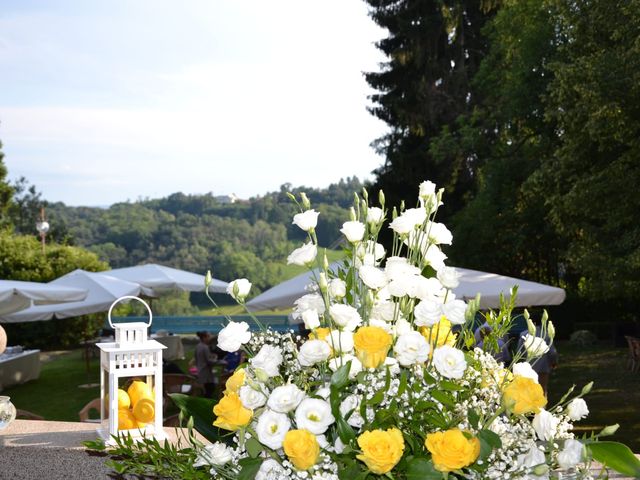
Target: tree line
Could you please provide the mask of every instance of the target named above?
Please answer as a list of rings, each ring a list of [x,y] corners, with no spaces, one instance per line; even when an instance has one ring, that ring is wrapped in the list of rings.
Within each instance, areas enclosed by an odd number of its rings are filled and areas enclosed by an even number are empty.
[[[560,285],[568,290],[573,317],[597,320],[637,319],[640,306],[636,293],[640,285],[640,225],[636,220],[640,205],[640,79],[640,1],[537,0],[367,0],[372,19],[389,33],[376,44],[388,59],[380,70],[365,75],[373,89],[371,113],[389,124],[389,132],[373,144],[386,160],[376,172],[376,188],[384,190],[391,202],[414,201],[413,194],[422,178],[431,179],[447,189],[441,218],[453,227],[454,244],[447,252],[453,264]]]

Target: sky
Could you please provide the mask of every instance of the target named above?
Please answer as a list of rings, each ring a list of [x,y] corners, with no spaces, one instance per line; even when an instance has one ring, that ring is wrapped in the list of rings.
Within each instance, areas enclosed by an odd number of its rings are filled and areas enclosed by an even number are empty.
[[[387,126],[367,112],[371,91],[361,72],[378,70],[384,58],[373,43],[386,35],[368,16],[364,0],[157,0],[61,1],[1,0],[0,17],[0,136],[10,181],[24,176],[50,201],[73,205],[104,206],[120,201],[162,197],[174,192],[232,194],[247,198],[278,189],[283,183],[321,188],[350,175],[366,180],[383,161],[369,144],[387,131]]]

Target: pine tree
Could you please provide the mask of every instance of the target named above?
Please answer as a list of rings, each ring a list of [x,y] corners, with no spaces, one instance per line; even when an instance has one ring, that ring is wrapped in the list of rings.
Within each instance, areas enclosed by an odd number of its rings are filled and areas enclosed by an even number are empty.
[[[469,85],[485,49],[485,41],[481,34],[482,27],[490,16],[486,2],[467,0],[366,0],[371,7],[370,14],[374,21],[389,32],[388,37],[379,41],[376,46],[389,58],[380,71],[365,73],[366,80],[378,93],[372,95],[371,113],[389,125],[390,132],[373,143],[379,153],[385,156],[385,164],[374,172],[377,176],[376,187],[383,189],[390,204],[398,204],[402,198],[413,203],[418,184],[426,178],[447,189],[444,216],[459,209],[464,201],[464,195],[472,186],[475,159],[458,156],[444,160],[435,158],[431,150],[433,138],[440,134],[443,128],[455,130],[457,116],[471,110],[475,101]]]
[[[12,201],[13,189],[6,180],[7,173],[7,169],[3,161],[4,155],[2,151],[2,142],[0,142],[0,227],[3,227],[9,224],[8,212]]]

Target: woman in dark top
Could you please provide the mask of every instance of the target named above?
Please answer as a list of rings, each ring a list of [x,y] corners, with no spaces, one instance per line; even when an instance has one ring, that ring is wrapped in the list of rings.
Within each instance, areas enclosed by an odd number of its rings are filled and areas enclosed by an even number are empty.
[[[197,371],[197,378],[199,383],[202,384],[205,390],[205,396],[208,398],[212,398],[215,390],[215,377],[212,368],[216,362],[217,358],[211,351],[210,348],[211,335],[207,332],[197,332],[200,342],[197,344],[195,352],[195,360]]]

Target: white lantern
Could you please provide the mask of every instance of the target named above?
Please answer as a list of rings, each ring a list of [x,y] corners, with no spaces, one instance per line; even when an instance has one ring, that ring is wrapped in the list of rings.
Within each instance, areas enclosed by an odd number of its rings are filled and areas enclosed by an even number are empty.
[[[111,306],[108,313],[108,320],[115,333],[115,342],[97,344],[100,350],[100,368],[101,428],[97,431],[108,446],[114,443],[113,437],[124,433],[136,438],[146,437],[161,440],[167,438],[162,426],[163,397],[162,390],[162,350],[167,347],[156,341],[147,338],[147,330],[152,322],[152,312],[148,305],[136,296],[124,296],[115,301]],[[126,299],[134,299],[143,303],[149,313],[149,323],[139,322],[113,324],[111,320],[111,311],[117,303]],[[127,391],[120,391],[127,380],[134,380]]]

